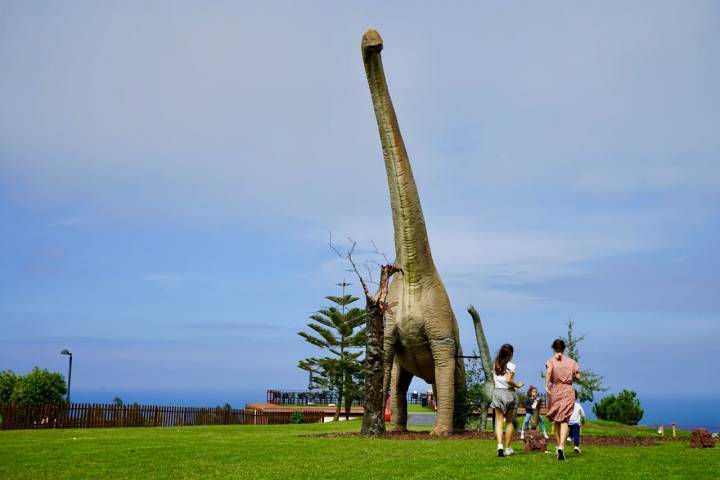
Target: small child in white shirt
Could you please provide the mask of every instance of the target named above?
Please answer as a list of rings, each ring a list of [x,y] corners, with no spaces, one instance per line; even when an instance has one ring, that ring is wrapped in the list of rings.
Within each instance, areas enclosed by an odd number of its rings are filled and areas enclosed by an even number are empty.
[[[581,405],[578,400],[578,395],[576,390],[575,395],[576,400],[574,406],[573,411],[568,423],[569,425],[569,434],[568,439],[572,438],[574,445],[574,450],[576,454],[580,454],[580,431],[581,425],[584,425],[585,421],[585,413]]]

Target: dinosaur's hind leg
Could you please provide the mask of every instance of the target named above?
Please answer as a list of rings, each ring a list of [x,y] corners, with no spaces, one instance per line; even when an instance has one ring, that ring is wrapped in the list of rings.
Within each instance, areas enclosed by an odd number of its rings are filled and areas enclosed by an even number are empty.
[[[465,380],[465,375],[464,360],[461,358],[463,354],[458,342],[458,349],[456,352],[456,362],[454,374],[454,399],[453,422],[453,428],[455,432],[464,432],[468,421],[469,408],[468,403]]]
[[[391,407],[392,431],[397,432],[402,432],[407,431],[407,393],[413,374],[403,368],[396,359],[393,365],[391,381]]]
[[[429,343],[431,348],[435,365],[435,389],[434,393],[436,400],[437,409],[435,425],[431,433],[434,435],[449,435],[453,430],[454,420],[453,416],[455,399],[456,341],[451,337],[442,337],[437,339],[430,339]]]

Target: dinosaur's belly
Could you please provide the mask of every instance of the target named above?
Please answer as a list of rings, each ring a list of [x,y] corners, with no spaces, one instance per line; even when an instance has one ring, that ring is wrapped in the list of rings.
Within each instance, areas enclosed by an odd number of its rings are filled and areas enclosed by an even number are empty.
[[[401,322],[398,326],[399,334],[396,355],[402,367],[416,376],[421,378],[430,384],[434,383],[434,375],[435,371],[432,353],[421,323],[405,318],[406,322]]]
[[[398,354],[397,357],[400,363],[404,369],[410,372],[415,376],[421,378],[426,382],[430,384],[435,384],[434,366],[434,362],[431,354],[429,350],[426,352],[419,352],[415,350],[413,351],[406,351]]]
[[[401,366],[407,371],[431,384],[435,382],[435,365],[428,338],[428,326],[434,321],[432,313],[426,307],[422,292],[418,290],[413,292],[404,284],[402,274],[391,283],[387,302],[394,307],[388,313],[389,321],[393,323],[396,329],[397,337],[395,355]]]

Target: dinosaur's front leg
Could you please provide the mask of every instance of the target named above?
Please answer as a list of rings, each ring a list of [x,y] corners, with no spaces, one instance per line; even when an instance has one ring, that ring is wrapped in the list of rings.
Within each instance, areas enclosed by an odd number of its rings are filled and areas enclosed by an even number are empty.
[[[391,390],[391,410],[392,432],[403,432],[407,431],[407,392],[413,376],[411,373],[404,369],[396,359],[394,363],[392,371]]]
[[[436,422],[431,434],[434,435],[447,435],[453,432],[453,417],[455,393],[455,367],[456,361],[455,357],[456,347],[456,343],[454,339],[450,337],[432,339],[429,341],[435,365],[435,392],[437,407]]]

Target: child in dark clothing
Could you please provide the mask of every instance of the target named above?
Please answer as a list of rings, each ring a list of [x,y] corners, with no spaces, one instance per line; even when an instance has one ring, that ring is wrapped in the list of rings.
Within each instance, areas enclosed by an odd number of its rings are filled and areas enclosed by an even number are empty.
[[[527,399],[525,406],[525,418],[522,425],[520,438],[524,440],[524,432],[528,426],[535,411],[541,407],[541,402],[539,397],[537,388],[531,385],[528,390]],[[548,438],[544,422],[541,416],[539,416],[539,427],[546,439]]]

